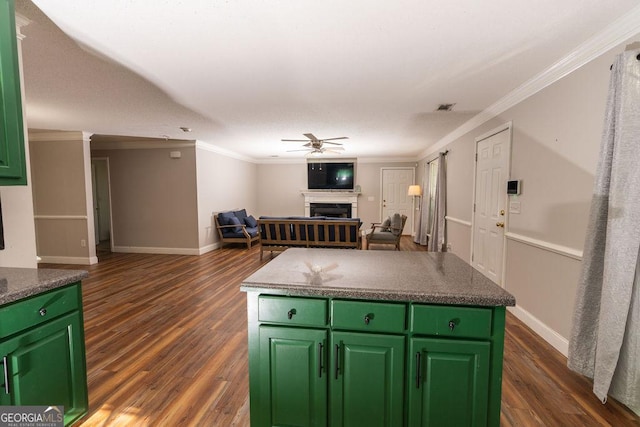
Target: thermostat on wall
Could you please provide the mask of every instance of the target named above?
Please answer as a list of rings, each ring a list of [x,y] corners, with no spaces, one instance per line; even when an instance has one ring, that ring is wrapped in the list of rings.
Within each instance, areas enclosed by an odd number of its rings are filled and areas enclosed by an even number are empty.
[[[521,192],[521,180],[511,180],[507,182],[507,194],[510,195],[519,195]]]

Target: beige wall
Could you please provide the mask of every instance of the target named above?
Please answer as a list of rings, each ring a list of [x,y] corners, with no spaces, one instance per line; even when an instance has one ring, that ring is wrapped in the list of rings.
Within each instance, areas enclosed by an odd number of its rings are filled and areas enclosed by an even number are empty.
[[[307,184],[306,162],[302,161],[297,163],[275,164],[258,164],[258,186],[259,190],[258,201],[259,214],[273,216],[289,216],[304,215],[304,197],[301,192],[306,190]],[[361,194],[358,198],[358,215],[367,228],[371,222],[379,222],[381,213],[380,196],[380,191],[381,167],[415,167],[416,162],[376,162],[358,161],[356,167],[356,177],[355,184],[361,186]]]
[[[518,307],[515,312],[555,346],[565,353],[570,332],[575,293],[580,271],[580,256],[584,242],[594,175],[599,151],[609,79],[609,67],[615,56],[624,49],[622,45],[591,62],[463,136],[441,150],[448,149],[447,174],[448,186],[447,215],[463,222],[472,222],[472,209],[475,138],[511,120],[513,126],[511,178],[523,180],[522,194],[516,198],[521,204],[521,214],[508,214],[505,274],[505,288],[516,296]],[[471,227],[447,221],[447,239],[453,251],[468,262],[470,258]]]
[[[82,132],[63,132],[30,130],[30,157],[35,226],[36,232],[37,252],[43,262],[53,263],[92,264],[97,262],[95,254],[95,242],[93,234],[93,214],[91,205],[90,169],[88,164],[88,142]]]
[[[113,240],[112,245],[114,251],[129,252],[191,254],[199,254],[195,143],[165,146],[148,145],[152,148],[122,148],[116,143],[113,150],[96,149],[92,150],[92,157],[109,157]],[[170,158],[171,151],[178,151],[182,154],[180,159]]]
[[[306,169],[306,163],[301,162],[293,164],[258,164],[258,211],[259,215],[273,216],[300,216],[304,215],[304,198],[301,192],[305,190],[307,186]]]
[[[258,165],[219,154],[212,150],[205,144],[198,143],[196,149],[198,216],[198,235],[200,252],[204,253],[215,248],[219,239],[214,226],[213,214],[222,211],[246,208],[248,214],[258,217]]]

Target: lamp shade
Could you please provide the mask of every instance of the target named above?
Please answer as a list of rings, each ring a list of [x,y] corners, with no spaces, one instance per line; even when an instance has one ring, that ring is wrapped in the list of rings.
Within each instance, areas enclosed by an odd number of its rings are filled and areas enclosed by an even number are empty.
[[[410,185],[408,191],[408,196],[421,196],[421,189],[420,185]]]

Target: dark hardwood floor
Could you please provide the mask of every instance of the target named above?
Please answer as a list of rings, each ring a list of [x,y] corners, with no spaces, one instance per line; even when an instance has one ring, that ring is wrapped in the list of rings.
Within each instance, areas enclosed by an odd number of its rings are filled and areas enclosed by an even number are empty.
[[[40,265],[49,268],[88,269],[91,276],[83,282],[83,291],[90,411],[78,425],[85,426],[249,426],[246,316],[245,295],[238,290],[241,281],[270,260],[268,255],[261,264],[258,245],[248,251],[241,246],[224,248],[201,256],[185,256],[105,253],[97,265],[86,267],[67,265]],[[591,392],[591,382],[566,369],[566,359],[509,313],[506,332],[501,425],[507,426],[640,426],[640,419],[623,406],[611,400],[604,406]],[[407,237],[401,241],[401,250],[423,250]]]

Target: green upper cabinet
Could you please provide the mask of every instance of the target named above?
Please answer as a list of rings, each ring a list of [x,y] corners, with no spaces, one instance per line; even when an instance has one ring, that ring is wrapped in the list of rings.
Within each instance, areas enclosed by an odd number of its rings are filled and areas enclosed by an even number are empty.
[[[21,97],[19,63],[15,21],[14,0],[0,0],[0,100],[1,104],[0,123],[0,185],[27,185],[26,173],[25,148]]]

